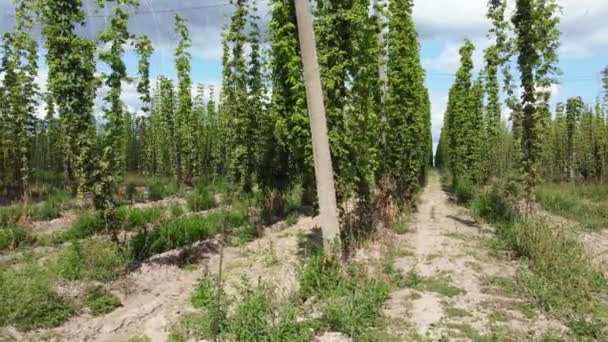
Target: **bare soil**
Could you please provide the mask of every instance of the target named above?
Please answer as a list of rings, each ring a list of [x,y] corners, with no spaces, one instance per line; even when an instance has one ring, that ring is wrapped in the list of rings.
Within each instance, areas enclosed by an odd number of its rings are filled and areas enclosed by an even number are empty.
[[[170,329],[180,316],[192,310],[190,299],[194,287],[200,277],[215,276],[219,268],[221,244],[215,239],[194,244],[188,251],[190,265],[186,267],[179,267],[184,255],[184,250],[174,250],[152,257],[124,278],[112,283],[110,288],[121,300],[122,306],[107,315],[94,317],[85,311],[73,318],[61,327],[22,334],[13,331],[12,336],[19,340],[41,341],[125,341],[133,337],[146,336],[152,341],[165,341],[170,333]],[[234,295],[244,280],[254,285],[261,281],[271,285],[277,289],[276,296],[284,296],[293,291],[297,285],[296,274],[300,239],[312,231],[317,219],[304,217],[294,226],[287,228],[281,223],[269,228],[263,237],[240,247],[224,247],[223,276],[228,292]]]
[[[497,333],[517,340],[526,336],[537,336],[549,330],[558,331],[566,330],[561,323],[547,318],[516,295],[499,286],[500,280],[513,278],[517,264],[505,257],[495,257],[490,254],[487,244],[493,233],[492,228],[477,223],[460,208],[450,203],[448,196],[442,189],[438,177],[434,175],[421,196],[419,208],[407,233],[396,237],[397,244],[410,251],[409,255],[396,258],[395,266],[405,274],[414,274],[434,284],[413,289],[409,288],[394,291],[384,313],[394,322],[392,329],[394,334],[405,340],[429,338],[434,341],[447,336],[453,341],[469,341],[476,337]]]

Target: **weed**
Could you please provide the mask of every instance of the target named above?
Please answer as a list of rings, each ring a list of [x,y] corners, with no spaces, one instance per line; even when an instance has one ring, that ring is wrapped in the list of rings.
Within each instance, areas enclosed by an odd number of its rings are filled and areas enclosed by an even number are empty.
[[[123,229],[128,230],[132,230],[136,228],[140,228],[160,220],[164,213],[164,209],[156,207],[148,208],[136,208],[120,207],[117,211],[117,216],[119,220],[119,225],[121,225]]]
[[[389,285],[376,277],[370,277],[362,266],[354,264],[347,266],[345,271],[337,260],[321,255],[314,255],[308,259],[299,276],[300,286],[300,298],[304,299],[311,298],[318,298],[321,302],[323,317],[321,321],[327,324],[331,330],[345,333],[352,337],[357,338],[364,336],[371,329],[377,325],[384,303],[388,297]]]
[[[460,288],[450,285],[451,279],[449,276],[445,275],[426,277],[418,275],[415,271],[410,271],[405,278],[405,285],[408,287],[423,291],[435,292],[448,297],[455,297],[466,293],[466,291]]]
[[[50,193],[45,201],[41,203],[33,205],[29,209],[29,217],[33,220],[49,220],[57,218],[61,216],[62,211],[68,209],[71,205],[71,196],[67,192],[61,191],[55,191]]]
[[[175,182],[163,179],[155,179],[148,187],[148,199],[152,201],[158,201],[175,194],[178,192],[178,188]]]
[[[53,276],[45,266],[31,264],[16,270],[4,270],[0,272],[0,318],[0,326],[11,324],[23,330],[58,326],[72,316],[75,311],[73,305],[63,299],[52,290]]]
[[[127,198],[130,202],[133,202],[137,193],[137,185],[133,182],[128,182],[126,185],[125,189],[125,193]]]
[[[232,211],[224,210],[220,210],[209,213],[203,216],[197,215],[184,216],[165,222],[161,222],[157,229],[152,231],[142,230],[135,237],[129,241],[129,245],[130,255],[132,260],[141,260],[150,256],[174,249],[190,245],[196,242],[210,238],[221,232],[225,226],[228,233],[235,231],[239,233],[250,235],[253,230],[248,222],[249,217],[246,211],[235,207]]]
[[[235,341],[249,341],[259,339],[263,339],[263,336],[268,336],[271,328],[273,310],[272,301],[272,294],[269,288],[264,285],[260,285],[254,288],[246,285],[241,292],[241,300],[236,309],[227,326],[227,332]]]
[[[394,244],[389,244],[383,258],[382,263],[382,273],[388,277],[390,283],[394,286],[401,288],[405,286],[405,280],[403,276],[399,270],[395,266],[395,258],[397,254],[397,249]]]
[[[475,238],[476,237],[459,232],[448,232],[443,234],[445,236],[454,239],[466,241],[470,241],[470,240]]]
[[[345,333],[354,338],[362,337],[370,329],[377,325],[379,317],[381,316],[382,308],[389,295],[389,288],[387,284],[377,279],[359,279],[357,284],[351,288],[342,295],[333,295],[326,300],[322,310],[323,314],[323,321],[327,323],[331,330]]]
[[[454,178],[452,189],[458,203],[462,204],[466,204],[470,202],[475,196],[475,187],[469,179],[465,178],[458,178],[460,179]]]
[[[394,232],[398,234],[405,234],[409,232],[410,218],[411,213],[408,211],[404,209],[404,211],[399,214],[393,221],[391,226]]]
[[[62,277],[68,280],[93,280],[103,282],[108,282],[114,280],[125,270],[126,262],[122,252],[117,245],[111,242],[102,240],[90,239],[82,241],[74,241],[59,258],[57,262],[58,273]]]
[[[292,213],[287,216],[286,222],[286,226],[289,227],[294,226],[298,221],[298,216]]]
[[[4,227],[16,225],[23,213],[22,207],[18,205],[11,205],[13,206],[0,207],[0,227]]]
[[[336,289],[347,286],[348,279],[341,269],[339,261],[333,258],[327,257],[321,254],[310,256],[306,263],[299,273],[299,280],[300,288],[299,295],[304,300],[316,296],[323,298],[330,296]]]
[[[512,279],[507,277],[493,276],[487,276],[482,279],[482,284],[485,288],[481,290],[485,293],[489,293],[507,297],[515,297],[518,291],[518,284]]]
[[[603,323],[595,322],[594,318],[602,315],[606,310],[603,305],[599,304],[597,298],[605,295],[608,285],[601,272],[596,269],[585,252],[583,246],[560,227],[551,226],[544,221],[533,219],[525,220],[517,216],[508,201],[503,200],[509,197],[499,190],[491,195],[492,200],[480,200],[479,213],[497,221],[497,236],[503,246],[512,250],[526,261],[524,267],[520,268],[515,278],[517,292],[525,294],[529,300],[547,312],[553,313],[567,322],[574,333],[590,338],[599,334]]]
[[[608,228],[608,190],[606,186],[598,185],[591,186],[568,184],[546,184],[538,187],[536,193],[536,198],[541,205],[546,209],[554,213],[578,222],[588,229],[597,230],[597,229]]]
[[[212,332],[211,321],[209,312],[205,310],[199,312],[189,313],[183,316],[176,324],[171,327],[167,342],[187,342],[193,337],[197,339],[203,339],[212,338],[218,334]]]
[[[120,299],[102,286],[89,286],[85,291],[84,298],[84,302],[85,306],[89,308],[94,316],[103,315],[112,312],[113,310],[121,305]]]
[[[125,342],[152,342],[152,340],[147,336],[134,336],[130,338]]]
[[[105,228],[105,222],[102,213],[95,211],[86,211],[79,215],[76,220],[69,229],[56,238],[56,243],[73,240],[83,239],[94,235],[103,232]]]
[[[511,205],[504,197],[496,187],[494,187],[489,191],[478,194],[472,202],[470,206],[474,214],[492,223],[501,222],[511,222],[515,219],[516,214]]]
[[[214,195],[210,190],[203,186],[198,185],[196,189],[187,195],[187,203],[190,210],[196,212],[211,209],[217,206]]]
[[[279,260],[277,256],[273,241],[270,241],[268,245],[263,251],[263,260],[264,264],[266,267],[270,267],[278,264]]]
[[[192,303],[195,308],[205,309],[209,309],[213,301],[215,301],[217,297],[217,285],[216,279],[214,279],[209,275],[204,275],[198,282],[194,290],[191,300]]]
[[[35,239],[29,233],[26,229],[20,226],[14,225],[16,226],[4,227],[0,227],[0,251],[12,249],[16,249],[22,245],[32,243]]]
[[[442,301],[443,310],[448,317],[452,318],[456,318],[467,317],[471,316],[471,313],[468,311],[457,307],[444,301]]]

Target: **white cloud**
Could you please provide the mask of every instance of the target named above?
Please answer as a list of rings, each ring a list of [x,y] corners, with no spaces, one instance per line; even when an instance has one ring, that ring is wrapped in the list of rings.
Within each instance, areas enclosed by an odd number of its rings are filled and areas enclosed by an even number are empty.
[[[432,108],[431,109],[432,131],[433,139],[434,143],[438,143],[443,123],[444,115],[447,108],[448,96],[442,96],[436,97],[432,96],[431,99]]]
[[[426,69],[431,72],[455,73],[460,64],[460,59],[459,50],[464,43],[464,41],[459,41],[455,42],[450,42],[446,44],[444,48],[438,56],[431,58],[423,58],[423,63]],[[473,61],[475,70],[479,70],[483,66],[484,56],[484,49],[490,45],[490,41],[488,39],[481,37],[471,40],[475,47],[473,55]]]
[[[485,36],[490,24],[485,17],[487,0],[469,0],[463,1],[443,0],[424,1],[420,0],[415,2],[414,15],[417,27],[422,39],[431,40],[441,40],[447,42],[446,49],[454,49],[450,44],[469,38],[476,41]],[[562,33],[562,47],[560,51],[563,57],[588,57],[596,52],[608,49],[608,27],[605,22],[608,15],[608,1],[602,0],[562,0],[558,2],[562,8],[562,20],[560,26]],[[512,13],[514,9],[513,1],[509,0],[508,12]]]

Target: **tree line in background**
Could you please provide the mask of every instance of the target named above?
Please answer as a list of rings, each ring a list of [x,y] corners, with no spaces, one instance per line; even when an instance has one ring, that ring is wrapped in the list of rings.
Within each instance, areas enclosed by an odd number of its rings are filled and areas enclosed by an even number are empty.
[[[16,30],[3,35],[0,92],[0,102],[9,104],[0,108],[0,167],[2,195],[28,203],[32,192],[31,175],[43,172],[62,176],[64,187],[81,199],[90,199],[96,208],[104,211],[110,223],[115,204],[113,198],[126,171],[172,177],[179,185],[192,186],[201,178],[226,177],[238,192],[262,192],[268,210],[280,216],[286,205],[286,193],[295,187],[301,188],[303,204],[314,206],[316,197],[311,139],[294,3],[290,0],[272,0],[267,42],[263,40],[256,1],[239,0],[223,36],[223,73],[221,90],[193,84],[191,77],[191,41],[187,21],[176,14],[174,27],[178,40],[174,53],[176,81],[160,75],[155,82],[150,75],[150,59],[155,49],[146,36],[135,36],[128,31],[129,13],[139,5],[136,0],[98,0],[99,7],[110,6],[113,12],[105,29],[94,40],[79,36],[75,31],[87,23],[81,0],[16,0]],[[390,210],[410,204],[426,178],[432,159],[432,147],[429,94],[424,84],[425,74],[421,64],[418,38],[412,16],[413,1],[389,1],[371,6],[369,0],[322,1],[315,3],[315,26],[339,205],[344,216],[353,210],[368,214],[377,209]],[[137,84],[143,115],[129,112],[120,98],[125,84],[130,81],[124,61],[125,48],[133,46],[139,57]],[[42,94],[35,83],[39,48],[32,38],[33,26],[41,24],[48,68],[48,93]],[[102,120],[95,122],[94,104],[99,87],[104,89]],[[47,110],[44,119],[34,115],[42,105]],[[105,72],[97,73],[101,64]]]
[[[593,104],[585,104],[580,97],[568,99],[566,104],[558,103],[553,113],[550,104],[551,88],[558,84],[556,79],[559,74],[557,50],[560,44],[559,17],[559,6],[556,0],[517,0],[515,14],[509,19],[506,12],[507,5],[505,0],[489,0],[487,16],[492,24],[488,36],[494,43],[484,51],[485,63],[477,77],[473,75],[473,45],[468,39],[460,50],[460,66],[450,93],[443,127],[435,161],[437,166],[448,170],[452,178],[452,186],[456,189],[487,183],[493,179],[516,176],[528,196],[539,181],[608,181],[608,67],[602,71],[604,96]],[[510,116],[507,122],[502,119],[503,108]],[[519,85],[514,82],[515,67],[519,75]],[[521,97],[516,96],[515,87],[521,88]]]

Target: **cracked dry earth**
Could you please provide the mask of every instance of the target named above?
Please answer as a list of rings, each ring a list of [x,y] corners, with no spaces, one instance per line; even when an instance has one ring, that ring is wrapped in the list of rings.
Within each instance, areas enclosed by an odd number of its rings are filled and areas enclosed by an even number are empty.
[[[478,224],[460,208],[450,203],[448,196],[442,189],[437,175],[432,176],[420,199],[420,204],[407,233],[396,237],[398,247],[409,251],[396,258],[395,265],[407,279],[418,279],[420,285],[393,291],[383,314],[392,322],[389,326],[391,333],[403,340],[436,340],[447,337],[451,341],[470,341],[477,337],[498,334],[508,339],[519,340],[541,335],[547,331],[559,332],[565,330],[562,324],[544,316],[508,289],[516,271],[517,263],[505,257],[492,256],[486,243],[493,234],[491,228]]]

